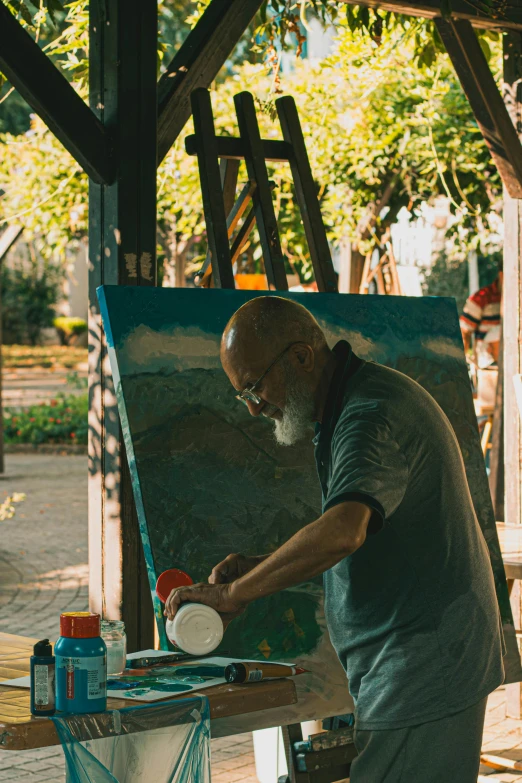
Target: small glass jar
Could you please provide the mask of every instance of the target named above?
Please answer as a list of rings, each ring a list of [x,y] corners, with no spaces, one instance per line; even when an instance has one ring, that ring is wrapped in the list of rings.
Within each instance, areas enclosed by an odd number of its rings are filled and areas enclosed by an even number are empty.
[[[122,673],[126,665],[126,658],[127,640],[123,621],[115,621],[103,620],[101,623],[101,635],[107,647],[107,674],[108,676]]]

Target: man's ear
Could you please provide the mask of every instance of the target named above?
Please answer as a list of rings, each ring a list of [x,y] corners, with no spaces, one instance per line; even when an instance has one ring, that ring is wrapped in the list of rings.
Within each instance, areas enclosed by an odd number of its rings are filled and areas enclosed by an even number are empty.
[[[313,349],[308,345],[304,343],[299,343],[292,347],[295,355],[300,366],[307,372],[312,372],[315,365],[315,355]]]

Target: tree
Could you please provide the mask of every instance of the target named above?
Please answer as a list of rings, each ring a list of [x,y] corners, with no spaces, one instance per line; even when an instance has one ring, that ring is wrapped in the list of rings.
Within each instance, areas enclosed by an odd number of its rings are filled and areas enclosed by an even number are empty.
[[[330,239],[360,239],[360,226],[367,220],[369,207],[389,194],[387,219],[392,221],[402,205],[414,209],[440,192],[450,197],[454,219],[451,229],[458,251],[485,243],[490,233],[489,222],[501,203],[501,182],[447,56],[438,54],[434,62],[419,68],[413,57],[418,48],[419,23],[405,20],[383,29],[379,42],[350,29],[348,21],[338,23],[339,38],[333,55],[317,66],[297,59],[293,72],[282,75],[280,88],[271,67],[246,63],[238,67],[211,92],[218,134],[237,135],[232,95],[247,88],[256,95],[264,137],[280,137],[273,101],[279,89],[295,97]],[[5,220],[22,219],[43,253],[60,252],[87,229],[87,178],[39,119],[35,119],[27,137],[2,136],[7,151],[0,162],[0,187],[6,192],[0,202]],[[196,160],[185,155],[183,138],[179,138],[158,171],[158,213],[160,246],[166,258],[190,251],[198,264],[205,250],[204,225]],[[269,168],[277,186],[275,200],[282,232],[282,244],[291,266],[307,280],[312,273],[309,256],[294,198],[289,168],[286,164]],[[76,38],[65,31],[53,51],[68,61],[84,90],[86,65],[78,55],[81,28],[85,30],[85,0],[79,0],[68,7]],[[375,240],[380,228],[379,219],[361,245],[365,252]],[[255,243],[248,250],[250,260],[259,264],[261,253]],[[492,40],[494,65],[499,46]]]

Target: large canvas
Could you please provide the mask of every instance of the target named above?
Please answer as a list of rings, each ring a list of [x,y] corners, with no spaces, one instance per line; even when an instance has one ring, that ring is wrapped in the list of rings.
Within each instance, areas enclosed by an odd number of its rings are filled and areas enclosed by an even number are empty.
[[[219,362],[219,339],[230,315],[255,294],[246,291],[172,289],[105,286],[98,291],[149,575],[162,647],[167,647],[161,608],[154,594],[155,579],[165,568],[180,567],[196,581],[206,581],[213,566],[231,552],[260,554],[271,551],[320,514],[321,501],[311,442],[288,448],[276,445],[269,420],[251,417],[246,407],[238,403]],[[507,662],[509,680],[519,679],[520,667],[505,579],[455,307],[453,299],[317,294],[284,294],[306,306],[318,320],[331,346],[344,337],[362,358],[374,360],[406,373],[429,391],[448,415],[461,446],[476,512],[490,550],[508,651]],[[244,615],[229,626],[219,651],[238,657],[296,661],[312,673],[298,678],[299,704],[291,707],[253,715],[251,721],[226,730],[243,730],[338,714],[352,710],[344,673],[328,640],[322,606],[322,584],[320,578],[252,604]]]

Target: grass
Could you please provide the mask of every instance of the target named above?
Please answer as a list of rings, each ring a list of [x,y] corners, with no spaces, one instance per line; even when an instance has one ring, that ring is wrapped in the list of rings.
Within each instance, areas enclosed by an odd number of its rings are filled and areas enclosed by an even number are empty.
[[[88,349],[76,347],[55,345],[45,346],[2,345],[2,361],[4,369],[15,368],[32,368],[75,369],[78,364],[87,362]]]

